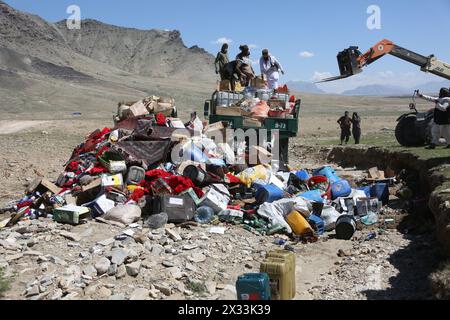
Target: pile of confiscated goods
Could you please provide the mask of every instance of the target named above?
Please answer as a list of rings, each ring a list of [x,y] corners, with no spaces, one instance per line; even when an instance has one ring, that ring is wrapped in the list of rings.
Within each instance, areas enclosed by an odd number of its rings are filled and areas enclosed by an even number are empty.
[[[130,225],[142,219],[149,228],[158,229],[169,223],[179,224],[192,222],[215,225],[220,233],[220,223],[239,225],[252,232],[264,235],[287,234],[298,240],[314,241],[325,232],[335,230],[339,239],[352,239],[358,221],[369,225],[377,222],[381,206],[389,201],[389,184],[395,179],[387,178],[384,182],[357,188],[338,176],[331,167],[320,168],[311,172],[304,170],[279,171],[276,160],[271,165],[260,163],[250,167],[246,164],[236,164],[238,159],[247,159],[246,148],[233,143],[216,143],[208,137],[210,133],[219,134],[226,128],[223,123],[207,125],[195,116],[187,124],[174,117],[174,100],[151,97],[130,105],[121,103],[114,128],[95,131],[75,149],[59,178],[53,182],[40,177],[27,188],[25,197],[18,201],[11,202],[3,210],[15,213],[2,223],[1,227],[10,227],[19,221],[51,216],[58,223],[78,224],[90,219],[121,225]]]

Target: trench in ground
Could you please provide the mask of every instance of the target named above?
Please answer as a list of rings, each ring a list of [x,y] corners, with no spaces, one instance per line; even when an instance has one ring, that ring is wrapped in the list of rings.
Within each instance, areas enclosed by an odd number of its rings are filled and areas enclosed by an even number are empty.
[[[429,208],[429,196],[432,191],[431,187],[429,170],[448,161],[447,159],[433,159],[429,161],[421,161],[409,153],[390,152],[384,149],[378,148],[361,149],[357,148],[324,148],[305,147],[303,153],[314,153],[316,158],[322,163],[326,163],[344,168],[354,168],[358,170],[367,170],[373,167],[377,167],[381,170],[392,168],[397,174],[401,173],[402,179],[413,192],[413,196],[408,201],[402,200],[390,201],[389,206],[394,209],[402,208],[406,214],[396,229],[404,238],[409,240],[407,246],[399,246],[395,252],[388,258],[389,263],[398,270],[397,275],[390,278],[388,288],[383,290],[368,290],[363,293],[368,300],[403,299],[434,299],[430,275],[438,270],[445,257],[441,247],[437,240],[435,232],[436,228],[434,216]]]

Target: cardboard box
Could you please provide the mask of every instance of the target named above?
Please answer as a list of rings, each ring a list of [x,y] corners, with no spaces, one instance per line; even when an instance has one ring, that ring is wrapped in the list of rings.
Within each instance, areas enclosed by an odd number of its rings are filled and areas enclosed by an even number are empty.
[[[168,118],[169,122],[171,127],[179,129],[185,129],[185,128],[184,124],[182,120],[177,118]]]
[[[114,201],[107,198],[105,194],[104,194],[98,198],[93,202],[91,203],[90,207],[92,207],[94,217],[95,216],[100,216],[107,213],[109,211],[115,207],[115,203]]]
[[[85,192],[102,186],[102,178],[97,178],[99,179],[96,179],[87,185],[86,186],[82,186],[82,191]]]
[[[61,223],[75,224],[79,224],[81,219],[88,217],[90,215],[90,211],[89,208],[72,205],[69,205],[59,208],[53,210],[53,217],[54,221]]]
[[[123,178],[122,174],[112,175],[114,176],[103,175],[102,178],[102,186],[105,187],[110,187],[123,188],[124,181]]]
[[[132,105],[129,110],[134,117],[138,117],[141,116],[146,115],[149,113],[146,107],[143,102],[144,101],[138,101],[138,102]]]
[[[231,116],[241,116],[242,114],[242,109],[239,107],[217,107],[216,110],[216,115]]]
[[[221,211],[226,210],[228,205],[230,201],[230,195],[228,189],[223,185],[218,184],[214,184],[200,201],[200,206],[207,206],[213,209],[216,214],[220,213]]]
[[[35,192],[39,192],[42,194],[46,192],[46,191],[50,191],[54,194],[58,194],[60,193],[62,189],[58,187],[45,178],[39,177],[34,180],[29,186],[26,191],[26,193],[30,194]]]
[[[253,79],[251,83],[251,86],[256,89],[266,89],[267,87],[266,83],[261,77],[257,77]]]

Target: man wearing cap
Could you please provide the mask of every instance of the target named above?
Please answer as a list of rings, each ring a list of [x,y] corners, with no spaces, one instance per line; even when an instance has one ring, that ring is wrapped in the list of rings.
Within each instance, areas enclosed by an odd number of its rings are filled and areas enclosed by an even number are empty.
[[[270,55],[269,51],[265,48],[262,52],[262,56],[260,59],[260,66],[262,77],[267,79],[269,87],[269,89],[275,90],[279,88],[278,82],[280,78],[280,71],[284,76],[284,71],[281,65],[274,56]]]

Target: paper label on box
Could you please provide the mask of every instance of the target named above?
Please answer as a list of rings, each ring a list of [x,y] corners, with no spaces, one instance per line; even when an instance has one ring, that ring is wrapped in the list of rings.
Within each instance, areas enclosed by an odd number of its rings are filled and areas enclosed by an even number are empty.
[[[177,205],[182,206],[184,205],[184,200],[180,198],[170,198],[169,200],[169,204],[173,205]]]

